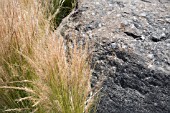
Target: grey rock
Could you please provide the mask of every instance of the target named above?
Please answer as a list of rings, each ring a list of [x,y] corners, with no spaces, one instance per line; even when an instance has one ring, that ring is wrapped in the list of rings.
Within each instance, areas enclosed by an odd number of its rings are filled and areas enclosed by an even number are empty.
[[[76,36],[79,42],[86,40],[91,44],[90,50],[94,50],[92,56],[91,67],[93,71],[93,76],[91,81],[93,88],[98,81],[103,81],[102,89],[100,93],[101,97],[97,107],[97,113],[170,113],[170,20],[170,0],[96,0],[83,0],[76,11],[71,13],[67,18],[65,18],[58,29],[59,29],[66,40],[70,40]]]
[[[115,49],[117,46],[117,44],[115,43],[111,43],[111,48]]]

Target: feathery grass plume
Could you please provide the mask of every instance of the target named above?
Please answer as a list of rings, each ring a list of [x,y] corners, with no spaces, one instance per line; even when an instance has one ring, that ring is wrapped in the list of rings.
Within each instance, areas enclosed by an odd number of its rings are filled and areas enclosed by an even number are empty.
[[[88,63],[88,57],[87,46],[83,47],[79,46],[74,42],[74,48],[69,49],[69,61],[67,55],[65,51],[67,45],[64,44],[63,38],[57,35],[51,27],[52,26],[50,20],[47,19],[45,15],[47,8],[42,6],[42,0],[0,0],[0,16],[1,20],[0,25],[0,89],[0,112],[25,113],[35,112],[38,113],[81,113],[88,112],[93,101],[89,96],[91,89],[90,84],[90,80],[91,76],[90,67]],[[91,101],[86,102],[89,98]]]
[[[32,88],[33,87],[31,83],[29,82],[22,82],[24,81],[31,80],[31,81],[36,78],[34,71],[31,67],[31,66],[19,52],[20,52],[30,57],[33,55],[32,49],[37,40],[44,34],[44,29],[42,29],[43,23],[42,19],[43,15],[36,5],[38,1],[30,0],[1,0],[0,5],[0,16],[1,20],[0,25],[0,76],[1,83],[0,84],[0,112],[7,111],[16,112],[20,112],[18,111],[24,112],[29,109],[24,109],[27,108],[32,108],[32,101],[28,100],[27,99],[22,101],[16,102],[17,99],[28,97],[32,94],[31,93],[30,91],[34,92]],[[13,82],[15,81],[21,81],[19,82]]]
[[[73,49],[71,49],[69,62],[68,62],[66,53],[65,52],[65,46],[62,38],[57,38],[54,33],[46,40],[44,40],[37,45],[41,46],[35,49],[35,58],[29,62],[32,62],[35,69],[36,69],[36,73],[39,77],[36,82],[38,85],[37,90],[41,98],[40,97],[39,104],[41,109],[38,110],[40,110],[49,112],[66,113],[83,113],[85,110],[85,106],[86,100],[89,95],[90,91],[90,78],[91,76],[90,69],[89,65],[87,61],[88,56],[87,51],[86,49],[81,49],[75,45]],[[44,106],[43,108],[40,106]],[[41,89],[38,88],[41,87]]]

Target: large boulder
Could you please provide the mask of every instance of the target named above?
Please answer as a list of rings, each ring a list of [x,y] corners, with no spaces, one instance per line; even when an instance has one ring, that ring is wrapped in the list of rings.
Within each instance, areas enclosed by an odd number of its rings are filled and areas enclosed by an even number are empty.
[[[100,99],[97,108],[97,113],[170,113],[170,0],[96,0],[83,0],[79,5],[77,9],[64,19],[59,28],[62,34],[67,40],[71,37],[75,37],[81,41],[88,40],[93,46],[93,53],[91,66],[93,71],[92,86],[94,86],[98,82],[103,81],[102,88],[100,94]]]

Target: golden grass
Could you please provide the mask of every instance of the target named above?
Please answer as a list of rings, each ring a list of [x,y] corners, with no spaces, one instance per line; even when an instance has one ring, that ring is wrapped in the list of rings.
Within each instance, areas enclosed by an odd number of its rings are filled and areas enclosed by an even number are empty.
[[[41,1],[37,0],[0,0],[0,16],[1,20],[0,25],[0,89],[0,112],[27,113],[33,112],[40,113],[81,113],[88,112],[93,102],[93,98],[90,98],[89,95],[91,91],[90,82],[91,75],[90,68],[88,61],[88,53],[87,46],[79,46],[75,43],[73,43],[74,47],[70,47],[69,54],[69,58],[66,52],[66,46],[62,37],[58,35],[51,28],[50,20],[46,19],[45,14],[45,8],[41,6]]]

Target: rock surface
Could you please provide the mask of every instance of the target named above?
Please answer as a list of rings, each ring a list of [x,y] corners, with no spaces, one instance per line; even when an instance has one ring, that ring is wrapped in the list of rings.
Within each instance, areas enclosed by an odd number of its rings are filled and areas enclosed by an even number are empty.
[[[102,80],[103,82],[99,104],[97,107],[97,113],[170,113],[170,0],[152,0],[154,1],[146,0],[84,0],[79,5],[78,9],[71,13],[68,17],[64,19],[59,28],[61,31],[63,36],[67,39],[71,37],[77,37],[81,41],[85,39],[89,39],[92,42],[94,51],[93,52],[92,62],[91,66],[93,70],[92,86],[94,86],[97,82]]]

